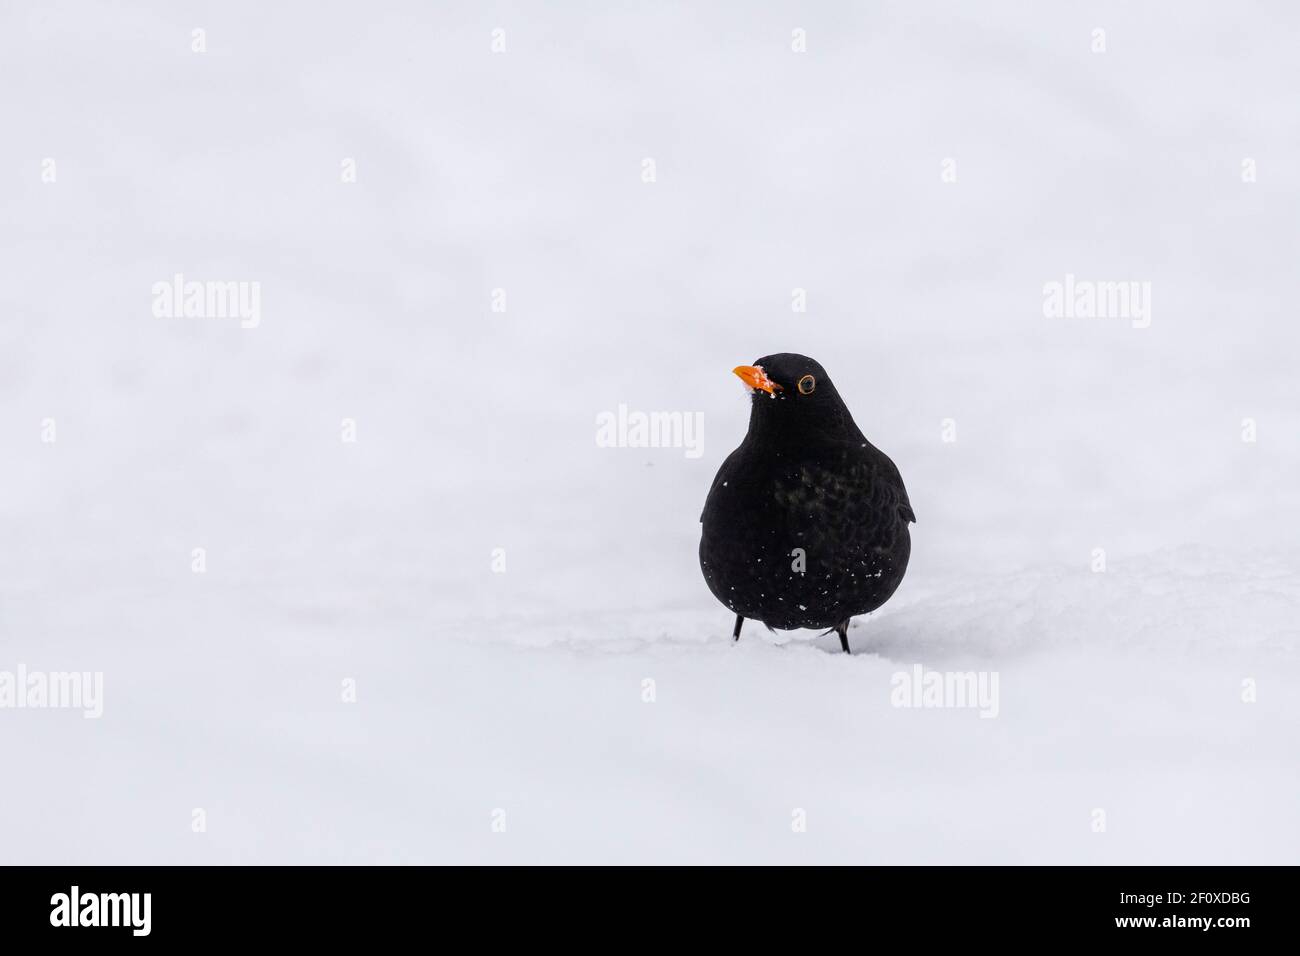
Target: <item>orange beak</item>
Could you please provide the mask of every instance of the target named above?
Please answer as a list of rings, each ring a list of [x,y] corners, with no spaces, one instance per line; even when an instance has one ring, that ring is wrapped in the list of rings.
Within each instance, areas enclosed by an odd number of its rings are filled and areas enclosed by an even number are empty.
[[[750,388],[764,391],[771,395],[783,389],[780,385],[768,378],[762,367],[756,366],[739,366],[732,370]]]

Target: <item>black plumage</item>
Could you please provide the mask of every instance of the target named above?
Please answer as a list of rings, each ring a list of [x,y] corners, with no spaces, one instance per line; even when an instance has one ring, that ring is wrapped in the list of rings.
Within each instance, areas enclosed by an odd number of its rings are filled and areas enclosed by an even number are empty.
[[[749,432],[717,472],[704,506],[699,554],[702,571],[712,593],[737,615],[734,637],[738,638],[745,618],[755,619],[774,629],[825,628],[837,631],[844,651],[848,652],[847,630],[851,617],[875,610],[893,594],[904,576],[910,554],[909,523],[916,521],[901,477],[893,461],[864,438],[826,372],[816,361],[796,353],[768,355],[735,370],[753,391]]]

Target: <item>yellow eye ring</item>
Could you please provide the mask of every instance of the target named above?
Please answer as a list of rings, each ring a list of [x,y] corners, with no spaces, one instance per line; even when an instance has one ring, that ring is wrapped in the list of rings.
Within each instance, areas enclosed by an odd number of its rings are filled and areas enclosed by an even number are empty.
[[[799,393],[806,395],[811,394],[815,388],[815,378],[811,375],[805,375],[798,381],[797,386]]]

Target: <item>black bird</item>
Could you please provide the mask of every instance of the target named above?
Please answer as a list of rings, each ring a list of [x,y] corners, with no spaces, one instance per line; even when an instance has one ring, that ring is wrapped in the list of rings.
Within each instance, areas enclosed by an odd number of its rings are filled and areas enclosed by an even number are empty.
[[[837,632],[844,652],[849,652],[847,630],[851,617],[876,610],[893,594],[903,578],[910,555],[909,523],[916,521],[899,470],[889,458],[865,439],[821,364],[806,356],[781,352],[733,370],[752,391],[749,430],[739,447],[728,456],[713,481],[701,518],[703,529],[699,552],[701,568],[712,593],[737,615],[733,638],[737,640],[746,617],[763,622],[769,629],[824,628]]]

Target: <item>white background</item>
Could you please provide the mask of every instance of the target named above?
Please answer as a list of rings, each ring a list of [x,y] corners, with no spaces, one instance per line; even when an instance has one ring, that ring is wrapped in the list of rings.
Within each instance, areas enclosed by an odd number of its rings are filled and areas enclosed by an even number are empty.
[[[7,2],[0,17],[0,669],[103,671],[105,713],[0,709],[0,861],[30,863],[432,862],[1299,863],[1300,395],[1296,367],[1300,158],[1298,12],[1287,3],[316,4]],[[866,434],[899,464],[918,516],[909,575],[892,602],[850,631],[854,657],[806,631],[773,636],[751,623],[740,645],[697,569],[698,517],[713,472],[744,434],[748,399],[729,369],[775,351],[803,351],[824,363]],[[999,672],[1000,716],[890,707],[890,676],[913,665]],[[154,317],[150,286],[174,275],[262,283],[262,322]],[[1044,318],[1042,285],[1065,277],[1152,283],[1152,321]],[[597,448],[595,419],[618,407],[704,414],[704,450]],[[191,573],[193,548],[207,548],[207,574]],[[791,312],[791,289],[807,289],[808,312]],[[340,441],[341,419],[357,420],[356,444]],[[507,312],[490,311],[492,289],[507,290]]]

